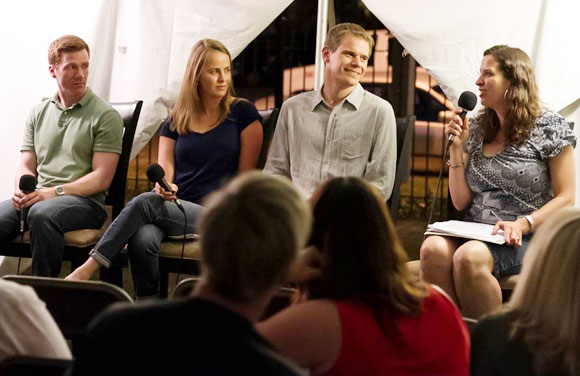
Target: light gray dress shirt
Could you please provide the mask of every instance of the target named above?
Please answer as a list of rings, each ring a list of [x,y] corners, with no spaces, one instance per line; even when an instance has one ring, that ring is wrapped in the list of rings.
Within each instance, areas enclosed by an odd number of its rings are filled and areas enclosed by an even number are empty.
[[[360,177],[376,186],[387,200],[391,195],[395,177],[397,148],[396,137],[396,122],[392,106],[385,100],[363,89],[358,83],[354,90],[340,103],[333,108],[326,105],[320,90],[303,93],[288,99],[282,106],[264,172],[270,174],[283,175],[289,177],[305,196],[311,196],[320,184],[334,177],[343,176],[351,176]]]

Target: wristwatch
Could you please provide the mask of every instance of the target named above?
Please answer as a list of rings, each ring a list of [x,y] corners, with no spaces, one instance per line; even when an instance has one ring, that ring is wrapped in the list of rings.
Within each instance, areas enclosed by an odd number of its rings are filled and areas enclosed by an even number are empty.
[[[64,196],[65,194],[65,193],[64,189],[62,185],[57,185],[59,186],[55,186],[55,188],[54,188],[57,195],[58,196]]]

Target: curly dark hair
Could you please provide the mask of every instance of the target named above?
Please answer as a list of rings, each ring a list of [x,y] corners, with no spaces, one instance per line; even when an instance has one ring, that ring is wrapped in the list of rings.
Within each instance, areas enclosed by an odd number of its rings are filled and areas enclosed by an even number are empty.
[[[486,50],[482,56],[491,55],[498,64],[503,75],[511,84],[505,95],[507,107],[505,130],[506,144],[520,145],[524,143],[529,136],[535,120],[541,113],[541,106],[531,61],[528,55],[520,49],[502,45],[497,45]],[[484,143],[492,142],[500,127],[498,116],[493,109],[485,107],[477,115],[476,120],[480,126]]]

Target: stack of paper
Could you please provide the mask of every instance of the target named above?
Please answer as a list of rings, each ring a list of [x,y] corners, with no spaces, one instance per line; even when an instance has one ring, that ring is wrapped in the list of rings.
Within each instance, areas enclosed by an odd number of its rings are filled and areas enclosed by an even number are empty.
[[[427,230],[424,235],[436,235],[456,237],[478,240],[498,244],[505,244],[504,231],[500,229],[496,235],[492,235],[491,233],[494,226],[489,224],[452,220],[450,221],[440,222],[436,222],[427,226]]]

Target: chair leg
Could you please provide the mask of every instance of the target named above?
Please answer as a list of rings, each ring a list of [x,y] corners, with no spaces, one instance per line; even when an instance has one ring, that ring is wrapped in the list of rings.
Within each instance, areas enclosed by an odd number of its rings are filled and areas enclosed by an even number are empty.
[[[168,296],[169,280],[169,271],[164,268],[160,268],[160,281],[159,279],[160,297],[163,298],[167,298]]]
[[[123,267],[119,265],[113,265],[109,269],[101,268],[100,273],[100,278],[101,280],[115,285],[123,288]]]

